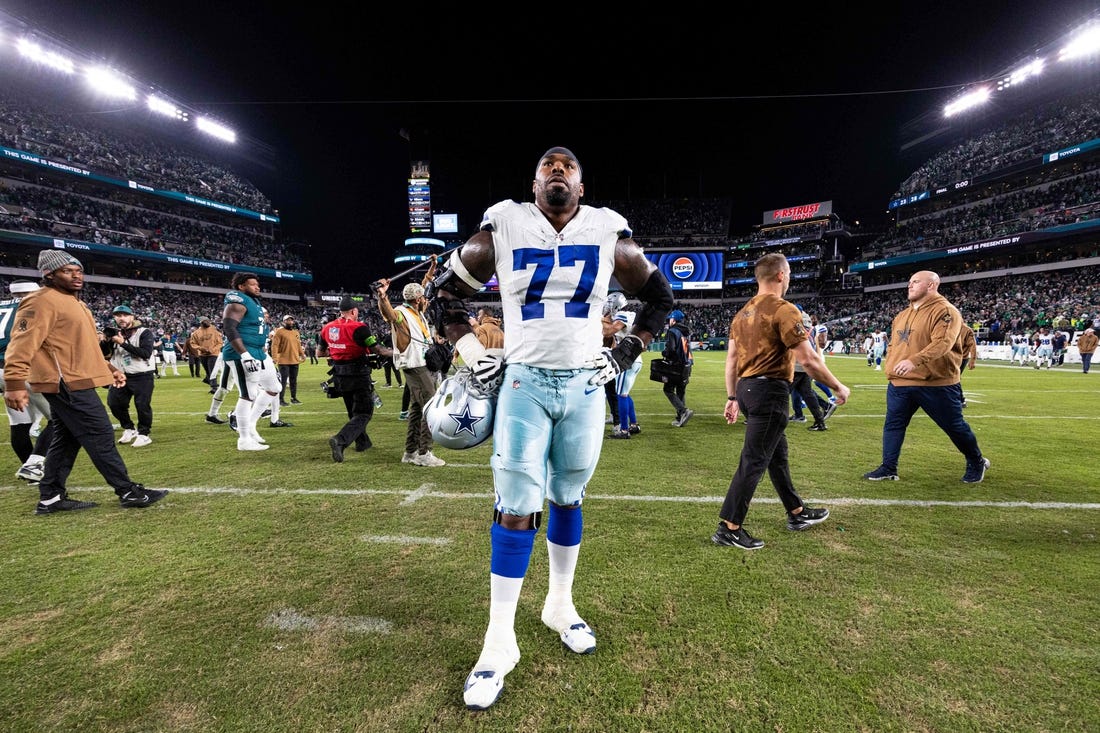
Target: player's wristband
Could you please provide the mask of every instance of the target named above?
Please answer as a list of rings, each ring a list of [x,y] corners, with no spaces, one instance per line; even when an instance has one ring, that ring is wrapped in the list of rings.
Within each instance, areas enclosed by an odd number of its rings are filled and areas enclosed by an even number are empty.
[[[727,401],[736,401],[737,399],[737,397],[733,395],[729,395],[727,398]]]

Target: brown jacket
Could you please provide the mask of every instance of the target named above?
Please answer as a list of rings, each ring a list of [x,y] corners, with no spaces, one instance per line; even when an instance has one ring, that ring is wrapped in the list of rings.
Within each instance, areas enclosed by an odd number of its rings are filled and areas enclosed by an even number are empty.
[[[302,363],[305,359],[305,353],[301,341],[300,332],[296,329],[289,329],[281,326],[273,332],[270,344],[270,355],[276,365],[294,365]]]
[[[192,353],[198,356],[216,356],[221,352],[224,342],[223,334],[215,326],[211,325],[204,327],[200,325],[190,334],[189,343]]]
[[[98,337],[96,324],[90,309],[76,297],[52,287],[44,287],[26,295],[21,301],[15,314],[10,340],[5,356],[4,376],[5,390],[23,390],[29,382],[33,391],[41,393],[57,393],[62,379],[69,389],[82,390],[111,385],[114,380],[112,368],[103,357]]]
[[[485,315],[478,319],[478,324],[474,329],[474,333],[485,348],[495,348],[502,349],[504,346],[504,334],[502,329],[500,320],[490,315]]]
[[[961,349],[955,349],[961,327],[965,326],[959,311],[938,293],[929,298],[916,309],[910,304],[896,316],[893,322],[884,368],[887,377],[894,386],[949,386],[960,382]],[[903,377],[894,374],[894,367],[906,358],[915,365],[913,371]]]
[[[1078,337],[1078,342],[1077,344],[1079,352],[1083,354],[1092,354],[1096,349],[1100,338],[1094,333],[1084,333]]]

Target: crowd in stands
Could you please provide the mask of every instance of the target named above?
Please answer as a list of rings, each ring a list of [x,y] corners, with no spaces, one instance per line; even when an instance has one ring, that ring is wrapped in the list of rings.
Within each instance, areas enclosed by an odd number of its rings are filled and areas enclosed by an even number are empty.
[[[245,226],[231,227],[202,221],[177,214],[154,210],[152,201],[143,201],[141,205],[115,203],[103,197],[91,197],[62,189],[0,180],[0,228],[50,236],[61,236],[82,241],[140,250],[167,252],[197,258],[302,272],[308,269],[302,259],[276,242],[273,237]]]
[[[113,124],[111,115],[88,115],[87,110],[70,103],[62,94],[46,94],[34,85],[20,84],[0,74],[0,145],[84,167],[122,180],[132,180],[160,189],[177,191],[262,213],[273,213],[270,201],[253,184],[195,151],[170,144],[135,127],[129,115],[125,126]],[[69,120],[80,120],[78,125]]]
[[[966,180],[980,174],[1005,168],[1069,146],[1100,138],[1100,102],[1095,95],[1095,87],[1089,87],[1054,103],[1037,106],[1011,118],[994,124],[984,131],[971,134],[967,139],[932,156],[901,183],[893,199],[930,190],[940,186]]]
[[[728,246],[732,206],[731,199],[713,198],[677,199],[586,201],[589,206],[608,207],[625,217],[629,223],[636,239],[642,246]]]

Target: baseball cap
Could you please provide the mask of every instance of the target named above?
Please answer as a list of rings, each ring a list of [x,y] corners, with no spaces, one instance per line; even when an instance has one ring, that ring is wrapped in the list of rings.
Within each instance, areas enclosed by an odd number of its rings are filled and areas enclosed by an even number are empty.
[[[131,308],[125,305],[120,305],[113,308],[112,314],[120,313],[133,315],[133,312]]]
[[[283,315],[280,320],[284,322],[288,320],[293,320],[294,316],[287,314],[288,315]]]
[[[338,307],[342,311],[347,311],[358,307],[358,304],[349,296],[344,296],[341,300]]]

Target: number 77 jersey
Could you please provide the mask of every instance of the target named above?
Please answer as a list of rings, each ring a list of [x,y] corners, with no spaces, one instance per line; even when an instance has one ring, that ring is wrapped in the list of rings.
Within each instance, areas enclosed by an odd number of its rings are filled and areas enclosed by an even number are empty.
[[[559,234],[534,203],[499,202],[486,211],[480,228],[493,234],[496,270],[503,307],[505,361],[549,369],[577,369],[602,347],[601,308],[607,295],[613,270],[616,242],[632,235],[625,218],[610,209],[580,206],[577,213]]]

